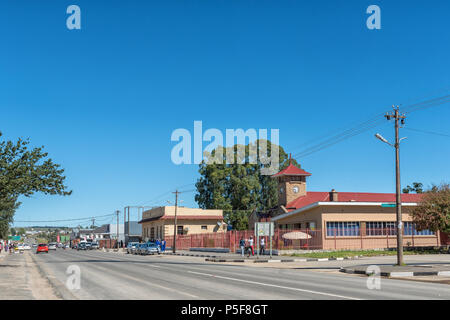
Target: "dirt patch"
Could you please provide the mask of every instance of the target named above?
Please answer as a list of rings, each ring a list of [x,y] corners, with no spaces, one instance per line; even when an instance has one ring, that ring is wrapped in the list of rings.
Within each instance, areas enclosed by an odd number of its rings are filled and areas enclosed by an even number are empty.
[[[28,283],[29,287],[32,292],[34,298],[40,300],[60,300],[55,294],[53,289],[48,280],[42,276],[31,257],[30,254],[26,254],[25,260],[27,265],[28,279]]]

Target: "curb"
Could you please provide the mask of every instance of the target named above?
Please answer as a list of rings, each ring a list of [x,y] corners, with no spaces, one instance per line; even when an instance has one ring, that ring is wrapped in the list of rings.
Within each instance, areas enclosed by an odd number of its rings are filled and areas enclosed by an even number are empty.
[[[34,254],[31,254],[31,257],[35,264],[39,272],[43,277],[47,279],[56,295],[58,297],[64,300],[79,300],[76,296],[71,293],[65,286],[64,284],[54,277],[44,265],[39,263],[34,256]]]
[[[226,259],[222,258],[210,259],[205,259],[206,261],[213,262],[242,262],[265,263],[272,263],[295,262],[314,262],[331,261],[335,261],[350,260],[357,259],[361,256],[356,256],[355,257],[351,257],[329,258],[306,258],[284,259]]]
[[[450,276],[450,271],[435,271],[425,272],[422,271],[418,272],[380,272],[380,276],[392,278],[390,277],[404,277],[425,276]],[[361,270],[357,270],[342,268],[338,271],[349,274],[360,274],[370,276],[371,274],[366,273],[366,271]]]
[[[193,254],[177,253],[172,253],[166,252],[161,254],[165,255],[169,255],[184,256],[204,257],[213,258],[220,258],[220,256],[214,255],[197,254]]]

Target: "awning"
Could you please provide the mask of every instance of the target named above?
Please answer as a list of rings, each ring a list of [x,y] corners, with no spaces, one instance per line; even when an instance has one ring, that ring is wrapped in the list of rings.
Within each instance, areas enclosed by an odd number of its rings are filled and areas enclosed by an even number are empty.
[[[294,232],[290,232],[282,235],[282,238],[292,240],[310,239],[312,238],[311,235],[305,233],[303,232],[298,231]]]

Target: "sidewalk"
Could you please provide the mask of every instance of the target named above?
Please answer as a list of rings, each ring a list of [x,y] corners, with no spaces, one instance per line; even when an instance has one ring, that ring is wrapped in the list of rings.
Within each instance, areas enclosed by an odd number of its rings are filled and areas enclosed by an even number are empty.
[[[428,276],[450,276],[450,264],[434,265],[427,265],[422,265],[397,266],[393,265],[385,265],[377,266],[379,269],[379,275],[386,277],[405,277]],[[373,274],[373,268],[367,269],[372,266],[364,265],[359,265],[361,266],[356,266],[341,268],[341,272],[352,274],[360,274],[369,275]]]
[[[337,261],[345,260],[358,259],[358,256],[353,257],[331,258],[283,258],[280,256],[273,256],[271,259],[269,255],[258,256],[244,257],[240,254],[230,253],[222,253],[218,254],[214,253],[201,253],[189,251],[182,250],[178,250],[175,254],[170,251],[167,251],[163,254],[167,255],[188,256],[199,257],[203,257],[207,258],[206,261],[213,262],[250,262],[257,263],[298,262],[321,261]]]
[[[44,299],[56,299],[52,290],[44,278],[39,273],[33,261],[32,260],[29,252],[22,253],[13,253],[11,254],[2,252],[0,255],[0,300],[21,300]]]

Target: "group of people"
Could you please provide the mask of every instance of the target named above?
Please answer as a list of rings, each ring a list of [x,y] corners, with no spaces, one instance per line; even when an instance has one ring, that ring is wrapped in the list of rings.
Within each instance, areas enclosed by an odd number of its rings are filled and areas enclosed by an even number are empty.
[[[14,252],[15,245],[11,243],[12,244],[8,244],[8,242],[5,243],[1,242],[0,243],[0,254],[4,249],[6,253],[7,252],[12,253]]]
[[[240,241],[239,246],[240,244],[241,252],[242,256],[244,256],[246,251],[251,251],[251,254],[253,257],[255,252],[254,247],[254,240],[252,235],[249,239],[245,239],[241,238]],[[260,239],[260,250],[259,254],[264,256],[265,252],[265,239],[266,238],[262,237]]]
[[[156,239],[151,239],[150,242],[152,242],[156,244],[156,245],[160,247],[161,252],[164,252],[166,247],[166,242],[163,238],[163,240],[158,239],[154,240]]]

